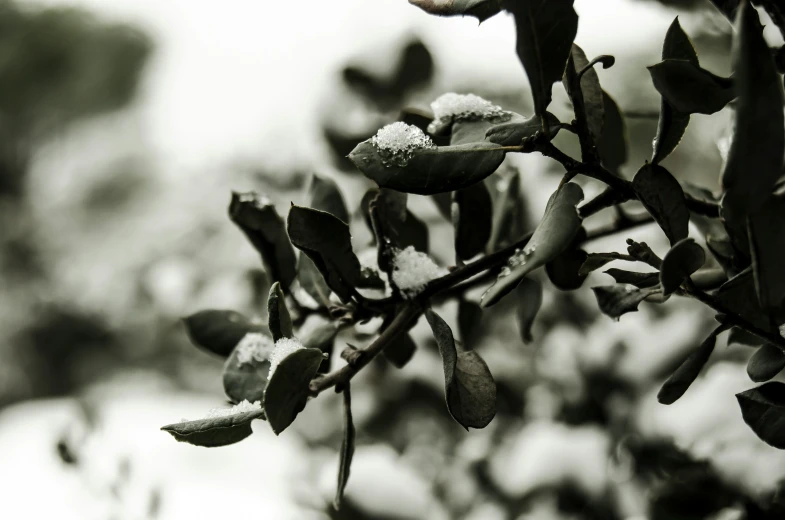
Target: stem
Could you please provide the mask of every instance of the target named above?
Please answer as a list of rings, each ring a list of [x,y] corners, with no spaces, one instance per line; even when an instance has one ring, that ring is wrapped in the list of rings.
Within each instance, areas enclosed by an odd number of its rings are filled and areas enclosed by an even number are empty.
[[[357,356],[353,358],[353,363],[346,365],[340,369],[312,380],[309,387],[311,394],[315,396],[321,392],[336,385],[344,386],[363,368],[389,345],[402,333],[407,331],[412,323],[421,315],[421,308],[415,304],[407,304],[377,339],[364,349],[356,351]]]

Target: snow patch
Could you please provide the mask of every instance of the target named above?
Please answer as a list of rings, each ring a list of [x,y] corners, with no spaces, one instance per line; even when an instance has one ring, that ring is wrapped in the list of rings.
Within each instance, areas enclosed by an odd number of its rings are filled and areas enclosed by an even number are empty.
[[[278,365],[287,357],[291,354],[306,347],[304,347],[298,338],[281,338],[276,342],[273,350],[269,358],[270,368],[268,375],[268,380],[271,378]]]
[[[413,246],[409,246],[402,250],[396,250],[393,262],[393,271],[392,276],[394,284],[402,291],[405,297],[410,298],[414,297],[421,292],[428,283],[433,280],[447,274],[447,270],[438,266],[427,254],[417,251]]]
[[[242,367],[247,364],[264,362],[269,359],[274,348],[274,344],[271,338],[261,333],[254,333],[252,332],[245,335],[236,347],[238,366]]]
[[[456,121],[477,120],[485,120],[499,118],[509,115],[502,108],[481,97],[474,94],[459,94],[451,92],[444,94],[431,103],[431,108],[434,113],[434,121],[428,125],[428,132],[436,133],[439,128]]]
[[[391,162],[399,166],[404,166],[415,150],[437,147],[432,140],[421,130],[418,127],[401,122],[395,122],[385,126],[377,131],[376,135],[371,138],[371,142],[379,151],[388,156]]]
[[[252,403],[247,400],[244,400],[230,408],[214,408],[210,409],[204,418],[207,419],[217,418],[236,415],[251,412],[257,411],[261,409],[261,401],[256,401]]]

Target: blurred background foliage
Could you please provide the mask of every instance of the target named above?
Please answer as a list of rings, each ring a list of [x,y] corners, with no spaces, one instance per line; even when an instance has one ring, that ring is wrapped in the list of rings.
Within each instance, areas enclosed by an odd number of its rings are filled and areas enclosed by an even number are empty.
[[[68,493],[72,518],[170,518],[263,511],[266,518],[680,519],[783,518],[784,455],[763,444],[742,424],[732,393],[748,386],[743,368],[751,352],[739,344],[717,349],[705,374],[676,406],[662,407],[654,397],[662,380],[711,327],[711,313],[686,301],[647,307],[614,323],[597,313],[590,291],[561,292],[548,283],[531,345],[522,343],[510,301],[460,327],[454,302],[439,311],[485,358],[498,383],[499,414],[488,429],[466,433],[445,412],[439,357],[427,326],[421,323],[412,332],[419,349],[414,361],[399,371],[380,358],[357,378],[354,394],[358,446],[344,510],[329,510],[341,425],[340,399],[330,394],[313,401],[285,435],[275,439],[263,423],[256,435],[238,446],[214,451],[173,444],[157,426],[221,401],[220,361],[190,347],[177,320],[201,308],[230,308],[263,318],[268,281],[256,254],[225,216],[231,189],[264,191],[284,214],[290,202],[302,203],[312,171],[336,179],[351,211],[354,246],[361,259],[372,254],[371,236],[360,214],[360,200],[370,185],[344,158],[350,149],[410,107],[422,110],[442,92],[473,92],[517,113],[531,114],[524,77],[513,51],[511,22],[500,16],[478,27],[470,20],[431,20],[403,0],[306,2],[301,19],[280,5],[244,14],[250,3],[237,0],[212,10],[179,1],[160,8],[141,1],[136,8],[155,12],[156,23],[117,22],[84,9],[1,0],[0,9],[0,466],[8,483],[56,489],[52,505]],[[628,140],[627,178],[650,155],[660,101],[643,66],[657,62],[666,28],[678,13],[707,70],[727,75],[731,26],[703,0],[577,1],[581,24],[577,41],[590,55],[615,54],[618,64],[599,76],[624,113]],[[716,190],[729,109],[715,116],[695,116],[681,145],[664,163],[678,179]],[[541,157],[510,157],[491,181],[492,193],[519,173],[522,208],[516,227],[530,229],[561,176],[558,166]],[[454,264],[452,229],[429,198],[410,196],[410,210],[430,227],[429,253],[442,265]],[[162,118],[200,129],[200,139],[183,138],[175,153],[160,131]],[[630,236],[661,248],[667,243],[654,229],[641,229]],[[566,95],[556,88],[553,112],[567,122],[571,117]],[[377,323],[353,336],[340,335],[335,345],[369,341]],[[195,51],[186,54],[165,35],[175,26]],[[619,250],[625,236],[594,243],[595,251]],[[578,143],[563,131],[556,145],[576,154]],[[7,473],[12,464],[28,464],[35,477]],[[584,287],[609,282],[592,274]],[[240,56],[233,70],[221,66],[233,56]],[[602,189],[588,182],[587,198]],[[177,63],[187,72],[166,75]]]

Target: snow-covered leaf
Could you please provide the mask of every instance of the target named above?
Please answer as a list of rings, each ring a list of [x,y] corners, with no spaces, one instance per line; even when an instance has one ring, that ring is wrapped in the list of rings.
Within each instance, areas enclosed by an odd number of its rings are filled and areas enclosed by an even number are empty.
[[[288,354],[278,363],[270,377],[264,396],[264,409],[269,423],[276,435],[285,430],[305,407],[309,394],[309,383],[316,374],[323,359],[323,354],[321,350],[310,348],[300,348]]]
[[[254,247],[260,254],[266,271],[273,282],[277,281],[281,283],[283,289],[288,290],[296,276],[296,256],[288,237],[283,221],[268,198],[252,192],[246,193],[233,193],[229,208],[229,215],[231,219],[243,232]]]
[[[481,305],[485,307],[491,306],[516,287],[527,274],[553,259],[570,245],[581,226],[582,221],[576,210],[576,206],[583,198],[583,192],[579,185],[570,182],[561,186],[549,199],[543,218],[524,249],[512,256],[496,281],[483,295]]]
[[[256,405],[257,409],[248,411],[239,411],[202,419],[167,425],[160,429],[169,433],[179,442],[185,442],[196,446],[209,447],[217,447],[229,445],[239,442],[252,434],[251,422],[255,419],[264,419],[264,411]],[[243,410],[254,407],[246,402],[238,406]]]
[[[269,371],[269,358],[275,345],[267,329],[261,332],[246,334],[233,351],[224,364],[222,377],[224,390],[227,396],[234,402],[241,402],[245,400],[251,402],[262,401]]]

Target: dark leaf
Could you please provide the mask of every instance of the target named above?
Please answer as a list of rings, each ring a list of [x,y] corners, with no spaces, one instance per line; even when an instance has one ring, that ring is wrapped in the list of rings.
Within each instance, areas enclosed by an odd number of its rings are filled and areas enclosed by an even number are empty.
[[[304,348],[295,351],[285,357],[275,369],[269,380],[264,397],[264,408],[268,421],[277,436],[288,427],[305,407],[309,394],[309,383],[316,374],[324,357],[320,350],[311,348]]]
[[[633,289],[620,285],[611,285],[609,286],[600,286],[591,288],[595,294],[601,312],[616,320],[628,312],[634,312],[638,310],[638,305],[646,298],[658,292],[659,288]]]
[[[583,198],[583,192],[579,185],[569,182],[560,187],[551,197],[548,203],[542,220],[524,249],[511,258],[509,264],[497,280],[485,293],[482,298],[481,306],[486,307],[491,306],[517,286],[520,281],[533,270],[544,265],[565,250],[572,242],[581,225],[582,221],[577,212],[576,206]]]
[[[493,125],[487,128],[484,135],[485,140],[504,146],[519,146],[524,140],[532,138],[544,129],[541,116],[536,116],[526,119],[520,116],[508,122]],[[550,112],[546,112],[545,117],[548,127],[548,135],[551,139],[556,136],[561,128],[559,120]]]
[[[160,429],[169,433],[179,442],[186,442],[195,446],[210,447],[219,447],[236,443],[246,438],[252,434],[251,421],[255,419],[264,419],[264,413],[261,408],[259,410],[212,418],[183,422],[164,426]]]
[[[533,324],[542,304],[543,294],[543,290],[542,286],[538,281],[527,278],[523,280],[515,290],[516,304],[516,318],[518,322],[519,331],[521,338],[524,343],[529,343],[533,341],[532,330]]]
[[[513,15],[515,19],[517,35],[516,51],[529,79],[533,96],[536,115],[544,115],[552,98],[552,84],[561,80],[577,32],[578,16],[573,7],[573,0],[527,0],[507,3],[506,7]]]
[[[496,414],[496,385],[487,366],[480,356],[473,351],[457,352],[452,332],[447,324],[429,308],[425,314],[437,342],[444,366],[446,399],[449,411],[455,420],[465,428],[485,428]]]
[[[750,323],[763,330],[775,332],[766,312],[761,308],[756,291],[752,270],[745,270],[729,280],[721,286],[716,294],[716,298],[728,311],[739,315]]]
[[[480,326],[483,312],[479,305],[473,302],[461,298],[458,303],[458,326],[461,339],[465,345],[471,345],[475,344],[480,332]]]
[[[761,440],[778,449],[785,449],[785,384],[777,382],[769,382],[755,388],[736,394],[737,399],[741,408],[743,419]]]
[[[362,279],[358,282],[357,287],[363,289],[385,290],[386,285],[379,272],[375,269],[371,267],[362,267],[361,271]]]
[[[256,250],[260,253],[266,270],[273,282],[277,281],[281,283],[283,288],[288,290],[296,276],[296,259],[294,249],[289,241],[283,221],[267,198],[252,192],[247,193],[233,193],[229,209],[229,215],[232,221],[242,230]]]
[[[643,273],[639,272],[632,272],[614,268],[611,268],[604,272],[613,277],[616,282],[622,284],[627,284],[632,285],[638,288],[647,288],[655,286],[659,284],[659,272],[647,272]]]
[[[667,59],[657,64],[648,67],[654,85],[665,101],[677,111],[684,114],[713,114],[724,108],[735,96],[735,90],[730,79],[717,76],[687,60]]]
[[[687,237],[690,216],[682,188],[676,179],[664,167],[654,164],[645,164],[636,174],[632,182],[633,187],[639,199],[661,227],[672,245]]]
[[[351,407],[351,402],[350,385],[346,384],[342,391],[343,395],[344,411],[344,421],[343,438],[340,450],[339,459],[339,467],[336,494],[333,503],[334,510],[339,510],[342,502],[344,491],[350,475],[351,464],[355,448],[355,429],[353,423]]]
[[[293,327],[291,318],[285,302],[285,297],[277,281],[271,286],[267,302],[268,320],[268,327],[272,337],[275,342],[282,338],[289,338],[293,337]]]
[[[661,106],[656,137],[653,142],[653,151],[652,162],[656,164],[665,158],[674,150],[681,140],[688,125],[690,118],[689,114],[685,114],[678,111],[663,98]],[[670,59],[685,60],[698,67],[699,63],[697,54],[688,36],[681,27],[677,16],[667,31],[662,52],[662,60]]]
[[[330,365],[330,359],[333,350],[335,337],[337,336],[338,330],[336,326],[332,323],[325,323],[314,328],[303,341],[303,345],[309,349],[319,349],[326,357],[321,364],[319,372],[325,373],[329,371]]]
[[[779,322],[785,320],[785,269],[783,265],[785,258],[785,198],[771,196],[760,202],[760,209],[748,218],[748,231],[756,289],[761,306]]]
[[[581,271],[589,255],[582,249],[570,247],[545,265],[547,275],[553,284],[561,290],[566,291],[576,290],[582,286],[588,274],[588,273]]]
[[[678,368],[664,383],[657,395],[658,400],[661,404],[670,405],[679,399],[696,379],[702,369],[706,364],[715,347],[717,335],[727,328],[724,326],[720,326],[711,333],[702,344],[687,357]]]
[[[526,222],[524,200],[521,193],[519,172],[513,171],[510,175],[503,177],[495,184],[496,196],[493,206],[493,216],[492,233],[488,243],[488,251],[495,251],[502,247],[518,240],[524,235]]]
[[[735,344],[758,347],[763,345],[765,343],[763,339],[738,327],[733,327],[730,332],[728,338],[728,345]]]
[[[228,357],[240,340],[249,332],[261,332],[264,327],[259,324],[252,323],[248,318],[237,312],[229,310],[204,310],[183,319],[188,337],[194,345],[214,354],[224,357]]]
[[[782,371],[785,367],[785,352],[778,347],[769,343],[766,343],[759,347],[749,360],[747,367],[747,372],[751,380],[755,382],[764,382],[770,380]]]
[[[589,157],[586,153],[593,154],[602,136],[604,120],[604,93],[601,87],[597,72],[592,66],[582,75],[578,85],[578,73],[588,67],[589,62],[583,50],[577,45],[573,43],[571,52],[562,81],[573,105],[581,145],[585,160]]]
[[[768,198],[782,173],[783,154],[785,149],[785,124],[783,111],[778,108],[783,106],[782,80],[776,69],[768,45],[763,37],[762,30],[756,10],[747,2],[743,2],[737,18],[733,52],[734,79],[738,98],[736,104],[734,132],[722,178],[722,182],[725,193],[722,201],[723,217],[735,227],[746,227],[746,216],[757,210],[762,202]]]
[[[591,253],[587,255],[579,270],[579,274],[585,276],[598,269],[615,260],[629,260],[629,256],[614,252],[609,252],[607,253]]]
[[[381,187],[408,193],[428,195],[462,189],[479,182],[494,172],[504,159],[505,151],[498,145],[486,142],[452,146],[419,148],[411,151],[411,156],[408,160],[394,161],[385,157],[371,140],[361,142],[348,156],[365,176],[374,181]]]
[[[626,129],[623,117],[619,108],[614,99],[603,90],[603,101],[604,117],[603,130],[601,138],[597,144],[599,156],[603,165],[612,172],[618,172],[619,168],[627,161],[627,152]]]
[[[298,279],[303,290],[322,307],[328,307],[331,305],[330,298],[331,291],[319,270],[313,262],[308,256],[304,254],[300,256],[298,264]]]
[[[665,296],[669,295],[676,291],[683,283],[705,263],[705,252],[692,238],[686,238],[673,245],[663,259],[660,274],[660,283]]]
[[[474,16],[481,22],[493,16],[502,10],[502,0],[409,0],[410,3],[420,8],[430,14],[441,16]]]
[[[455,247],[456,255],[459,260],[467,260],[483,252],[491,234],[492,224],[492,203],[490,194],[484,183],[480,182],[468,188],[453,192],[452,219],[455,232]]]
[[[355,291],[355,287],[362,282],[361,266],[352,249],[349,227],[339,219],[328,213],[308,208],[292,205],[288,216],[287,227],[292,243],[310,258],[322,274],[328,286],[344,301],[350,300]]]
[[[266,330],[262,332],[249,334],[244,337],[225,362],[222,376],[224,391],[231,401],[237,403],[246,400],[250,402],[262,401],[269,371],[269,357],[274,345],[269,332]]]
[[[348,224],[350,221],[350,217],[345,205],[345,203],[336,183],[331,179],[314,175],[312,181],[310,188],[310,207],[329,213]]]

